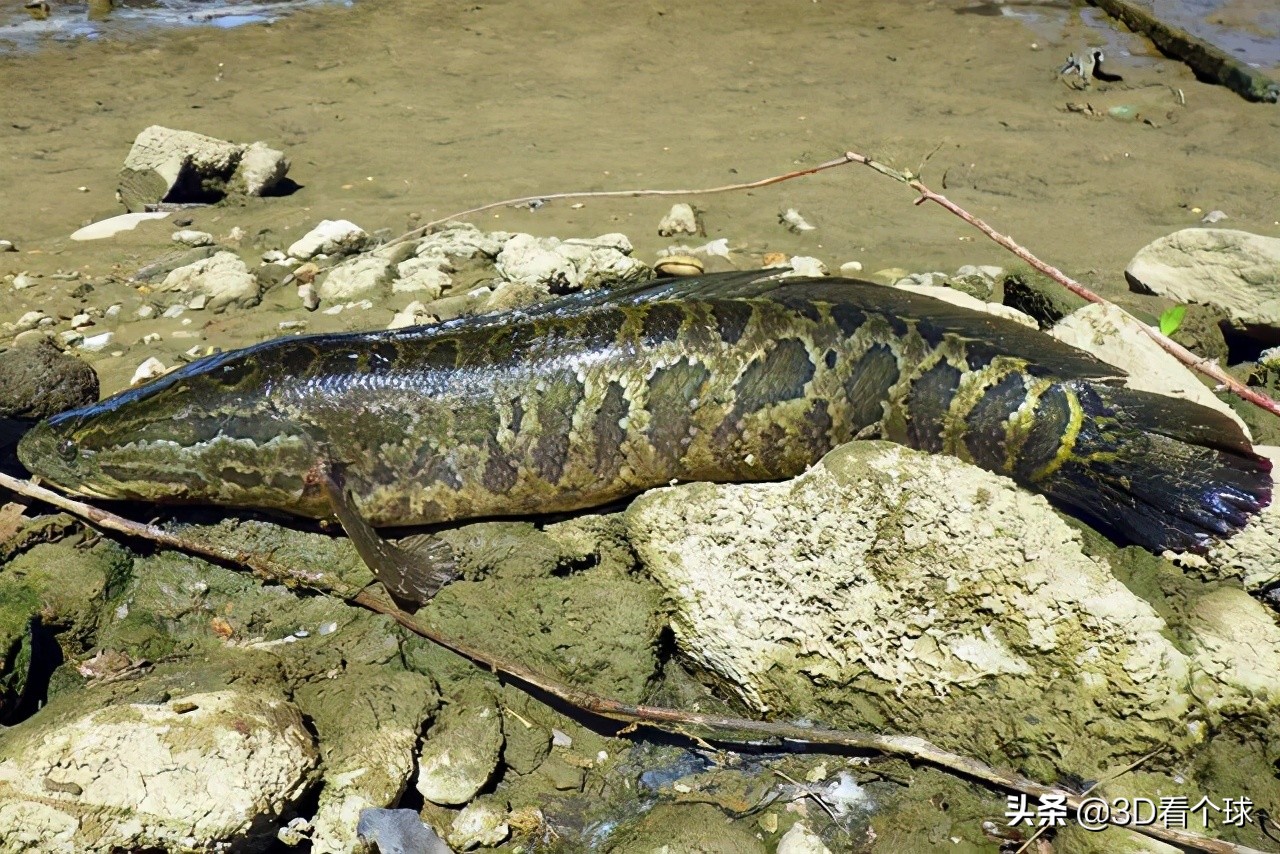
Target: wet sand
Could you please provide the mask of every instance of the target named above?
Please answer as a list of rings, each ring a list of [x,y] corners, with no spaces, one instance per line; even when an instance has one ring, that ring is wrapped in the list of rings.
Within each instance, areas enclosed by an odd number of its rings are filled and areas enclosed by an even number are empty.
[[[112,239],[76,244],[67,236],[86,222],[123,212],[114,198],[117,172],[136,133],[154,123],[244,142],[260,139],[287,152],[300,189],[292,195],[190,212],[194,227],[223,236],[235,225],[249,233],[243,255],[287,245],[323,218],[345,218],[395,235],[422,221],[502,198],[572,190],[713,186],[775,174],[855,149],[922,174],[925,181],[1073,275],[1113,295],[1125,293],[1122,269],[1141,246],[1218,208],[1230,216],[1223,226],[1280,235],[1280,107],[1247,103],[1222,87],[1208,86],[1128,33],[1106,37],[1082,24],[1078,12],[1035,12],[1034,26],[963,3],[739,3],[729,7],[659,2],[429,4],[387,0],[302,11],[272,26],[156,32],[113,42],[78,43],[0,59],[7,104],[0,130],[0,239],[15,241],[21,252],[0,254],[0,276],[27,270],[45,275],[37,287],[15,292],[5,282],[1,322],[34,308],[68,318],[78,305],[139,304],[140,296],[120,279],[172,249],[173,218]],[[963,263],[1009,265],[1012,257],[936,207],[913,207],[909,190],[858,166],[760,190],[691,200],[705,211],[707,233],[750,251],[816,255],[833,268],[855,259],[866,269],[953,270]],[[624,231],[646,262],[670,242],[655,231],[671,200],[615,199],[483,215],[480,226],[564,237]],[[1054,74],[1068,53],[1099,43],[1119,44],[1142,60],[1109,52],[1109,65],[1125,82],[1083,92]],[[276,325],[256,322],[265,309],[197,319],[204,343],[227,348],[269,336]],[[145,356],[164,353],[122,332],[115,348],[93,357],[106,372],[103,391],[116,390]],[[818,230],[795,236],[778,223],[779,210],[795,206]],[[382,327],[388,318],[347,312],[340,326]],[[57,270],[78,272],[95,290],[49,278]],[[1136,106],[1138,120],[1108,118],[1113,106]],[[296,296],[275,290],[263,304],[296,305]]]

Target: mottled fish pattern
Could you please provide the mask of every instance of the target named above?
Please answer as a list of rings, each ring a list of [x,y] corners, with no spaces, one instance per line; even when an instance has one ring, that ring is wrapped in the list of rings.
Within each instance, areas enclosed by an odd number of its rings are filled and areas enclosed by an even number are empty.
[[[1040,491],[1090,520],[1149,548],[1199,548],[1239,527],[1271,498],[1269,469],[1229,418],[1194,404],[1122,388],[1114,368],[1020,325],[911,293],[856,280],[779,278],[769,270],[662,281],[569,296],[526,310],[395,331],[285,338],[206,358],[144,386],[46,421],[24,439],[19,454],[30,470],[73,491],[100,497],[211,503],[325,517],[333,512],[324,490],[306,477],[320,459],[339,465],[358,515],[377,526],[414,525],[480,517],[538,514],[600,505],[670,481],[761,481],[795,476],[839,443],[874,434],[925,451],[955,455]]]

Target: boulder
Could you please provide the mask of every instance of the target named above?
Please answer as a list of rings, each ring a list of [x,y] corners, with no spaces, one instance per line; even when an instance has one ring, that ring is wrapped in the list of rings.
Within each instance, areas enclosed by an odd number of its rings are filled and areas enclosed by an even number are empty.
[[[1164,350],[1144,332],[1140,322],[1114,305],[1091,303],[1068,316],[1052,327],[1050,335],[1123,370],[1127,374],[1126,385],[1131,388],[1184,398],[1226,414],[1238,424],[1246,436],[1251,436],[1248,428],[1231,407],[1221,401],[1184,365]]]
[[[288,170],[289,164],[283,154],[259,142],[248,145],[230,142],[196,133],[153,125],[143,130],[134,141],[119,176],[119,197],[129,211],[144,211],[147,206],[165,202],[175,203],[217,201],[232,191],[259,196],[277,186]]]
[[[0,822],[7,842],[50,852],[103,852],[144,849],[181,850],[259,849],[274,833],[264,818],[278,816],[293,806],[306,791],[319,756],[299,709],[279,696],[266,690],[243,687],[180,696],[168,701],[118,702],[73,715],[45,714],[0,733]]]
[[[1234,328],[1270,345],[1280,344],[1280,238],[1263,236],[1233,229],[1189,228],[1156,240],[1138,252],[1124,271],[1132,289],[1162,296],[1180,303],[1199,303],[1218,307],[1227,313]]]
[[[258,281],[238,255],[232,252],[220,251],[209,257],[171,271],[156,288],[156,293],[179,293],[193,297],[204,295],[206,300],[205,309],[219,313],[229,307],[245,308],[257,305],[261,299],[261,290]]]
[[[78,358],[61,351],[50,338],[42,336],[34,342],[0,350],[0,418],[41,419],[97,400],[99,393],[98,377],[92,367]]]
[[[552,293],[565,293],[609,284],[647,280],[654,275],[649,267],[631,256],[632,244],[623,234],[610,234],[591,239],[560,240],[555,238],[540,238],[525,234],[515,234],[506,241],[496,259],[497,274],[508,281],[534,285]]]
[[[1273,716],[1280,701],[1280,675],[1270,669],[1276,629],[1271,626],[1265,652],[1249,653],[1239,643],[1193,640],[1175,646],[1168,626],[1154,608],[1117,580],[1108,561],[1085,554],[1080,535],[1040,497],[1024,492],[1014,482],[956,460],[878,442],[855,442],[837,449],[804,475],[780,484],[692,484],[653,490],[637,499],[625,513],[631,543],[672,603],[671,623],[678,650],[693,668],[730,691],[756,712],[778,718],[810,718],[838,726],[921,735],[943,747],[1052,778],[1066,772],[1092,777],[1160,746],[1186,756],[1206,735],[1185,721],[1219,704],[1241,702],[1239,686],[1261,678],[1267,685],[1249,694],[1249,715]],[[1260,605],[1231,602],[1249,612],[1255,632],[1267,619]],[[1216,644],[1212,674],[1198,655]]]

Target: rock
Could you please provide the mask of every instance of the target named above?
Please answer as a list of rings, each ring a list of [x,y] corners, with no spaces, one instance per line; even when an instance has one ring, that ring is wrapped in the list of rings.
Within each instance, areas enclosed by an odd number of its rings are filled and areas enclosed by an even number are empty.
[[[423,303],[415,301],[407,305],[404,310],[396,313],[386,328],[390,330],[403,328],[421,324],[430,320],[432,315],[428,313]]]
[[[131,213],[119,215],[84,226],[71,234],[70,239],[78,241],[86,241],[111,237],[122,232],[132,230],[144,221],[168,218],[170,213],[158,211],[152,212],[139,211]]]
[[[189,229],[185,229],[173,233],[172,241],[193,247],[208,246],[214,244],[214,239],[212,235],[207,232]]]
[[[787,208],[779,214],[779,222],[788,228],[787,229],[797,234],[815,230],[816,227],[811,224],[794,208]]]
[[[97,401],[99,392],[98,378],[92,367],[74,356],[63,353],[48,337],[41,336],[35,343],[7,348],[0,359],[0,418],[39,419]]]
[[[258,848],[275,836],[269,819],[289,809],[306,791],[319,756],[300,711],[281,697],[259,689],[241,687],[181,696],[170,702],[118,702],[79,715],[43,712],[19,726],[0,732],[0,815],[4,816],[6,840],[52,852],[107,852],[120,849],[211,850],[218,848]]]
[[[734,822],[720,810],[709,804],[673,804],[661,803],[631,823],[619,827],[611,836],[611,845],[606,849],[609,854],[654,854],[659,851],[677,854],[766,854],[766,845],[743,823]]]
[[[289,247],[286,253],[291,257],[306,261],[321,255],[325,256],[348,254],[360,251],[368,244],[370,238],[366,232],[358,226],[346,220],[323,220],[313,229]]]
[[[132,377],[130,381],[130,385],[137,385],[159,377],[168,371],[165,366],[157,357],[150,357],[139,365]]]
[[[895,287],[938,299],[956,305],[1011,320],[1032,328],[1038,328],[1035,320],[1021,312],[998,303],[985,302],[953,288],[938,286],[899,283]]]
[[[171,271],[156,288],[157,293],[179,293],[189,296],[202,295],[207,298],[206,309],[220,313],[228,307],[245,308],[257,305],[261,299],[260,284],[237,254],[223,250],[210,257]]]
[[[780,838],[775,854],[831,854],[831,852],[817,835],[810,830],[802,821],[798,821]]]
[[[1058,283],[1039,273],[1028,270],[1024,272],[1014,273],[1006,277],[1003,284],[1003,304],[1034,318],[1041,329],[1046,329],[1074,311],[1089,304],[1086,300],[1069,291]]]
[[[307,283],[299,286],[297,290],[298,296],[302,302],[304,308],[308,311],[314,311],[319,307],[320,301],[320,297],[313,284]]]
[[[359,837],[367,843],[376,844],[379,854],[454,854],[432,829],[424,824],[416,811],[409,809],[381,809],[369,808],[360,812],[356,830]]]
[[[391,278],[392,268],[389,262],[384,259],[371,255],[361,255],[336,266],[319,282],[318,291],[320,298],[325,301],[351,300],[380,295]]]
[[[1229,229],[1189,228],[1157,240],[1140,250],[1126,269],[1125,274],[1133,290],[1157,294],[1180,303],[1198,303],[1215,306],[1227,312],[1234,327],[1268,345],[1280,344],[1280,239]]]
[[[171,272],[177,268],[190,265],[206,258],[212,257],[218,250],[212,246],[205,246],[169,253],[156,261],[140,269],[130,276],[129,281],[136,283],[155,283],[160,281]]]
[[[828,272],[826,265],[819,259],[809,256],[792,256],[789,260],[790,272],[783,275],[794,277],[819,277],[826,276]]]
[[[505,232],[483,232],[473,224],[453,222],[445,225],[442,230],[432,233],[418,242],[414,250],[420,258],[434,255],[449,259],[465,259],[482,258],[490,260],[496,259],[511,235]],[[396,251],[396,246],[386,247],[390,251]]]
[[[672,206],[668,213],[660,222],[658,229],[658,236],[668,237],[680,234],[696,235],[705,233],[698,216],[692,206],[686,203],[678,203]]]
[[[492,847],[500,844],[509,836],[510,830],[507,820],[509,813],[507,806],[492,795],[487,795],[473,801],[463,808],[454,819],[448,838],[450,845],[463,851],[479,846]]]
[[[630,256],[633,247],[623,234],[610,234],[591,239],[559,240],[555,238],[539,238],[525,234],[515,234],[506,241],[496,259],[497,271],[502,278],[512,282],[535,285],[552,293],[565,293],[610,284],[648,280],[653,273],[645,264]]]
[[[411,293],[420,294],[420,299],[429,300],[437,299],[453,283],[449,273],[442,269],[442,264],[448,264],[443,255],[411,258],[396,265],[398,276],[393,283],[393,293]]]
[[[1126,381],[1128,387],[1187,399],[1226,414],[1234,420],[1248,436],[1249,432],[1243,421],[1189,370],[1152,340],[1142,329],[1141,323],[1113,305],[1089,304],[1055,324],[1049,331],[1052,336],[1123,370],[1128,374]]]
[[[17,252],[18,250],[16,246],[12,241],[6,240],[0,240],[0,252]]]
[[[312,721],[324,752],[323,786],[313,821],[312,850],[315,854],[344,854],[354,848],[354,835],[364,823],[372,808],[390,807],[400,799],[414,771],[414,753],[423,725],[440,703],[432,678],[417,673],[378,666],[348,668],[341,678],[312,681],[300,689],[296,700]]]
[[[672,628],[682,657],[758,712],[777,717],[817,717],[833,725],[860,728],[902,720],[937,744],[991,761],[1015,762],[1029,772],[1094,774],[1115,760],[1163,745],[1183,755],[1205,735],[1182,725],[1202,700],[1186,688],[1195,666],[1166,636],[1167,626],[1153,608],[1116,580],[1106,562],[1084,555],[1079,535],[1041,497],[1024,492],[1010,481],[952,458],[926,455],[882,442],[854,442],[835,450],[809,472],[785,483],[740,485],[693,484],[649,491],[625,512],[633,547],[673,602]],[[1048,695],[1055,701],[1028,717],[1027,706]],[[1258,660],[1236,662],[1242,672],[1259,668]],[[1017,743],[1016,760],[1004,751]],[[1055,757],[1051,765],[1034,757]]]
[[[854,276],[863,271],[863,263],[856,261],[849,261],[841,264],[839,270],[842,276]]]
[[[89,352],[98,352],[104,349],[112,343],[114,339],[114,333],[109,331],[92,336],[85,337],[78,344],[79,349]]]
[[[152,126],[143,130],[134,141],[119,176],[119,195],[126,208],[133,212],[158,203],[206,202],[217,201],[231,191],[260,196],[277,185],[288,169],[288,162],[281,154],[260,143],[245,145],[220,140],[193,132]]]
[[[261,196],[278,187],[285,177],[291,164],[282,152],[271,148],[262,142],[254,142],[244,148],[237,170],[230,183],[230,190],[250,196]]]
[[[428,732],[420,753],[417,789],[425,799],[440,805],[458,805],[470,801],[492,776],[498,765],[503,742],[501,713],[492,696],[481,688],[467,690],[455,698],[446,706]]]
[[[12,284],[15,290],[24,290],[38,284],[38,278],[28,273],[24,272],[16,275],[13,279]]]

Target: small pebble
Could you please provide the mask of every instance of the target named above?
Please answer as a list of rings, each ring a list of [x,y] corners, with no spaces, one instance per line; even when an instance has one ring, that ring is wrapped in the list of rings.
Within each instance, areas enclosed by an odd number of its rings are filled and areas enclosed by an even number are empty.
[[[24,272],[14,277],[13,282],[13,287],[18,290],[25,289],[34,286],[37,282],[36,277]]]
[[[572,746],[573,742],[572,738],[561,730],[553,728],[552,733],[553,737],[552,742],[554,746],[558,747],[567,748]]]
[[[308,311],[315,311],[319,307],[320,301],[317,291],[313,284],[308,283],[299,286],[297,293],[301,300],[304,308]]]
[[[17,248],[13,242],[6,240],[0,240],[0,252],[16,252]]]
[[[240,242],[244,240],[247,235],[246,231],[241,226],[234,226],[228,233],[227,240],[233,242]]]
[[[278,325],[278,329],[285,331],[303,329],[307,327],[308,323],[306,320],[289,320],[287,321],[281,321]]]
[[[158,359],[154,357],[150,357],[140,364],[133,375],[130,381],[130,385],[136,385],[163,375],[167,370],[163,363]]]
[[[151,318],[155,313],[155,308],[147,303],[137,308],[136,315],[139,319],[144,319]]]
[[[701,232],[702,228],[695,210],[688,203],[676,203],[661,221],[658,227],[659,236],[667,237],[679,234],[687,234],[694,235]]]
[[[158,333],[148,333],[142,337],[141,342],[146,345],[152,344],[161,340],[162,336]]]
[[[815,230],[815,226],[811,224],[794,208],[788,208],[779,214],[779,221],[783,224],[790,230],[796,233],[800,233]]]
[[[173,233],[171,238],[174,242],[193,247],[211,246],[214,242],[213,236],[206,232],[188,229],[184,229]]]
[[[176,318],[182,315],[186,310],[186,306],[179,304],[175,304],[164,311],[161,316],[164,318]]]
[[[66,346],[75,346],[84,340],[84,336],[78,332],[73,330],[69,330],[60,333],[58,336],[59,341]]]
[[[84,350],[91,352],[98,352],[110,345],[114,338],[114,333],[110,332],[105,332],[98,335],[84,338],[79,347]]]
[[[322,314],[331,315],[336,315],[342,312],[345,306],[339,304],[330,307],[324,310]]]
[[[188,307],[192,310],[203,310],[207,304],[208,299],[206,295],[202,294],[198,294],[189,302]]]
[[[338,626],[336,622],[328,622],[320,626],[318,630],[318,634],[322,635],[327,635],[337,631]]]
[[[85,313],[75,315],[71,320],[70,324],[74,330],[93,325],[93,321],[89,314]]]
[[[1203,216],[1200,221],[1206,224],[1213,224],[1229,218],[1227,214],[1220,210],[1212,210]]]
[[[114,319],[119,315],[123,305],[116,303],[118,304],[113,304],[107,308],[103,315],[107,318]]]
[[[860,272],[863,270],[863,265],[857,261],[851,261],[841,264],[840,269],[840,273],[847,275]]]
[[[277,263],[281,263],[285,261],[287,257],[285,253],[279,250],[268,250],[262,254],[261,258],[263,263],[270,264]]]

